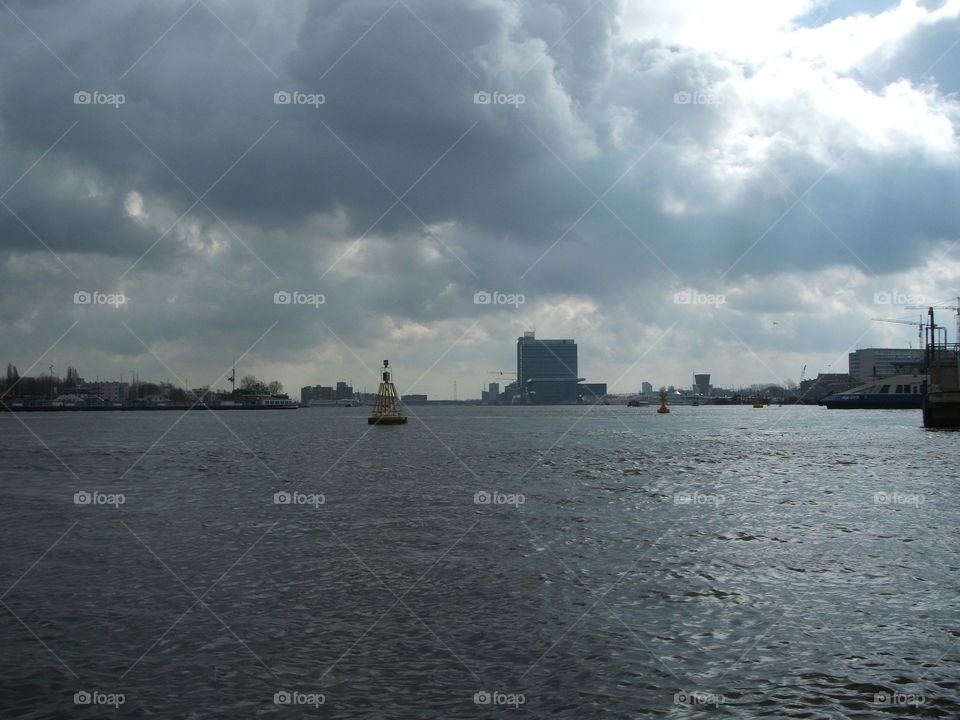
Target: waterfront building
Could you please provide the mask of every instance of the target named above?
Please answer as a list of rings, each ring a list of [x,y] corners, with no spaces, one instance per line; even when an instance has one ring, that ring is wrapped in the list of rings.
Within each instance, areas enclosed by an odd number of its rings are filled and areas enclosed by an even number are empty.
[[[585,403],[596,403],[603,399],[607,394],[607,383],[583,383],[579,385],[581,401]]]
[[[890,348],[868,348],[854,351],[848,354],[848,364],[849,374],[855,378],[860,384],[875,379],[879,379],[899,374],[899,367],[910,365],[918,367],[924,362],[924,351],[920,349]]]
[[[535,404],[575,404],[578,400],[579,393],[578,384],[584,379],[577,376],[577,345],[573,339],[537,339],[534,332],[529,331],[517,339],[517,382],[522,401]]]
[[[704,396],[711,395],[710,374],[695,374],[694,376],[693,393],[699,395]]]

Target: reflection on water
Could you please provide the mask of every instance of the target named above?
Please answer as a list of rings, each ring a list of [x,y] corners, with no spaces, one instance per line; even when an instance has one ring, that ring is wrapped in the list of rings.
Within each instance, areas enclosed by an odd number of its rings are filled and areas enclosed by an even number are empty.
[[[925,712],[929,717],[958,717],[958,492],[956,434],[923,432],[918,411],[827,411],[817,408],[681,407],[662,417],[649,408],[419,408],[406,427],[367,427],[363,409],[326,408],[270,413],[190,413],[173,426],[176,413],[41,414],[20,416],[50,452],[14,417],[0,415],[3,613],[3,717],[132,717],[486,717],[518,707],[529,717],[881,717]]]

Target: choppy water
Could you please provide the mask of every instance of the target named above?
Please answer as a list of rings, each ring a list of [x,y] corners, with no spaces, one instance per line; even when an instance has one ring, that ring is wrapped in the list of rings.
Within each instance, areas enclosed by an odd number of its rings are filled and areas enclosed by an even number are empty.
[[[960,646],[958,433],[923,431],[919,411],[827,411],[819,408],[679,407],[665,417],[648,408],[419,408],[407,427],[368,427],[363,408],[190,414],[158,413],[0,415],[1,716],[21,718],[114,717],[191,718],[288,717],[456,718],[514,716],[541,718],[638,717],[960,717]],[[74,703],[78,691],[101,703],[123,700],[119,708]],[[75,492],[100,493],[91,504],[75,504]],[[277,492],[291,493],[294,503],[274,504]],[[282,690],[300,707],[274,703]]]

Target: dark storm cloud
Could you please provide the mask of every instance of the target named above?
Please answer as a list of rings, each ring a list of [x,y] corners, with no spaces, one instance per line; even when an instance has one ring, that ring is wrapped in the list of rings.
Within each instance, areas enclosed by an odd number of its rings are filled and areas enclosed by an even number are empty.
[[[351,344],[373,343],[389,317],[427,325],[476,317],[475,290],[521,291],[546,304],[574,295],[605,304],[612,318],[630,314],[642,283],[649,322],[662,322],[675,308],[655,304],[675,287],[731,283],[745,277],[848,266],[866,274],[908,270],[922,262],[933,245],[958,237],[956,160],[932,157],[910,136],[899,149],[883,147],[868,131],[825,116],[838,96],[830,81],[798,87],[788,103],[769,100],[750,86],[766,69],[650,38],[628,43],[619,38],[618,4],[588,2],[463,2],[362,0],[263,7],[253,3],[9,3],[36,37],[7,11],[0,36],[8,70],[0,82],[0,193],[45,154],[7,195],[0,210],[0,240],[10,289],[55,285],[30,308],[7,302],[3,324],[31,347],[42,344],[37,330],[77,288],[121,288],[132,297],[123,317],[146,338],[195,363],[198,337],[213,345],[209,356],[244,346],[275,321],[270,355],[278,362],[299,362],[331,329]],[[950,22],[917,30],[877,72],[922,65],[932,37],[941,48]],[[119,356],[143,354],[122,327],[107,330],[108,316],[86,314],[84,327]],[[271,295],[280,289],[322,290],[328,301],[320,310],[276,308]],[[74,104],[74,93],[85,90],[124,94],[120,107]],[[481,90],[523,94],[520,107],[474,104]],[[274,104],[277,91],[324,94],[319,106]],[[676,103],[675,93],[699,91],[723,95],[717,106]],[[932,74],[949,79],[957,64],[943,61]],[[38,237],[80,277],[75,279],[47,253]],[[763,142],[763,153],[742,149]]]

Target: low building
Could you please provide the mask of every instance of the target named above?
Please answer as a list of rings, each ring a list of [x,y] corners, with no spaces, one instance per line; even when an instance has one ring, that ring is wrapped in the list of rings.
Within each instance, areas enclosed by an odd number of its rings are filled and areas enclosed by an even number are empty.
[[[580,398],[582,403],[595,403],[601,401],[607,394],[607,383],[581,383],[579,387],[580,391]]]
[[[583,378],[534,378],[527,381],[525,386],[527,402],[531,404],[576,404],[579,399],[579,383]]]
[[[800,402],[815,404],[828,395],[845,392],[855,386],[861,384],[858,379],[849,374],[835,373],[821,373],[814,379],[804,380],[800,387]]]
[[[306,386],[301,388],[300,399],[301,404],[305,406],[310,404],[315,401],[327,401],[331,402],[336,400],[334,387],[317,385],[315,386]]]
[[[859,383],[864,383],[874,379],[880,379],[892,376],[900,373],[900,367],[912,365],[919,367],[924,361],[924,353],[923,349],[887,348],[867,348],[848,353],[848,364],[849,374],[855,378]]]

